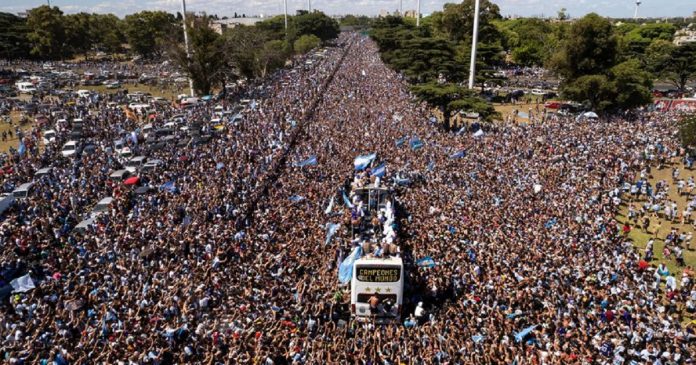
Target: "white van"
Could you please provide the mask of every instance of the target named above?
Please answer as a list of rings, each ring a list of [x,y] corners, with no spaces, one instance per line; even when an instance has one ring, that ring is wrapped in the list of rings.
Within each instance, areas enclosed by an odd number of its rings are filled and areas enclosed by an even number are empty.
[[[33,83],[29,82],[17,82],[15,85],[20,93],[24,93],[29,94],[36,92],[37,90]]]

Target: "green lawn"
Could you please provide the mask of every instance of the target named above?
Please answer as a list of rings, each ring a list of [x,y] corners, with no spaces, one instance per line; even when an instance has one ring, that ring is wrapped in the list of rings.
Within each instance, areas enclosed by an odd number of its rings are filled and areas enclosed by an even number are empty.
[[[641,257],[644,257],[644,250],[649,239],[655,235],[655,231],[659,225],[660,227],[656,235],[653,249],[654,257],[651,263],[652,267],[657,267],[660,263],[664,263],[675,277],[679,284],[683,270],[686,266],[696,267],[696,251],[684,249],[684,255],[685,267],[679,267],[673,254],[671,258],[665,259],[663,251],[665,245],[664,240],[668,233],[674,228],[681,232],[694,232],[693,226],[688,224],[681,224],[679,217],[676,222],[669,222],[664,219],[651,218],[651,223],[647,233],[642,231],[639,227],[631,225],[631,231],[628,236],[633,242],[634,246],[640,251]],[[672,183],[671,168],[668,167],[661,170],[653,169],[650,181],[653,186],[657,181],[666,180],[669,186],[669,198],[677,203],[680,211],[686,206],[687,200],[687,196],[678,196],[677,191],[676,184]],[[621,208],[619,215],[615,218],[623,225],[627,218],[628,205],[624,204]],[[696,171],[689,171],[685,169],[680,164],[680,177],[686,179],[690,176],[696,177]],[[692,247],[696,247],[696,241],[692,241]]]

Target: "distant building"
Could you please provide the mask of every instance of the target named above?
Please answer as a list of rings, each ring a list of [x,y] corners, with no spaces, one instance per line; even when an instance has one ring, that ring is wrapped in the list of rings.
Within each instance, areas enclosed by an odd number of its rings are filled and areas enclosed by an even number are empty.
[[[233,28],[239,25],[251,26],[256,24],[266,19],[263,17],[239,17],[235,18],[230,18],[226,19],[214,20],[211,25],[212,29],[216,32],[220,34],[224,33],[225,30]]]
[[[696,42],[696,31],[688,28],[684,28],[676,32],[674,38],[674,45],[680,46],[688,43],[692,43]]]
[[[26,11],[22,12],[18,12],[17,15],[18,17],[23,18],[27,18],[28,14],[28,12]]]
[[[415,10],[406,10],[404,13],[404,17],[409,18],[416,18],[417,16],[417,11]]]
[[[386,17],[390,15],[390,13],[386,10],[383,9],[381,10],[380,11],[379,17]]]

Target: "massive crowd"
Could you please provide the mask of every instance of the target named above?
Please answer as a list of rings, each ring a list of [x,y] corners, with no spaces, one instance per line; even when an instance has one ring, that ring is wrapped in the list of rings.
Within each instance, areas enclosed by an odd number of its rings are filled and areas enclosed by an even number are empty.
[[[5,212],[0,231],[3,248],[0,258],[0,341],[5,361],[12,364],[178,364],[688,364],[696,353],[696,327],[684,321],[683,312],[696,301],[696,289],[690,274],[676,280],[663,268],[643,264],[646,254],[635,249],[615,220],[620,204],[638,205],[631,224],[638,230],[645,216],[666,214],[664,187],[646,188],[651,169],[675,167],[686,155],[674,138],[675,117],[644,112],[638,120],[613,119],[590,122],[554,116],[533,124],[500,123],[482,133],[450,133],[431,123],[428,107],[415,101],[399,74],[383,65],[374,42],[358,34],[344,34],[317,62],[284,69],[248,91],[249,104],[207,144],[176,144],[152,151],[140,136],[142,125],[120,109],[106,107],[119,96],[103,95],[72,104],[53,98],[51,103],[72,118],[82,117],[90,127],[87,139],[99,148],[73,159],[61,158],[59,149],[66,137],[39,150],[40,132],[23,135],[28,151],[7,156],[2,183],[6,191],[32,179],[39,168],[52,166],[52,174],[37,179],[32,193]],[[385,183],[397,176],[409,178],[410,184],[398,186],[397,238],[408,272],[404,318],[408,326],[356,322],[347,315],[347,289],[337,282],[338,263],[352,250],[351,211],[342,207],[341,192],[353,180],[355,156],[371,153],[387,166]],[[141,182],[156,188],[144,195],[108,177],[122,165],[109,146],[116,139],[125,138],[135,154],[164,161],[158,169],[139,174]],[[84,233],[73,229],[98,200],[113,195],[115,203]],[[184,120],[205,124],[213,117],[215,102],[184,110]],[[30,275],[36,288],[10,294],[9,279]],[[182,111],[159,105],[153,124],[159,128]],[[435,268],[418,268],[414,260],[428,256],[436,262]],[[332,240],[325,240],[327,223],[341,224]],[[669,246],[684,250],[689,239],[673,237]],[[234,111],[234,101],[222,100],[222,111]],[[416,309],[423,318],[416,326],[409,317]],[[297,164],[316,155],[316,165]],[[410,141],[422,141],[422,148],[411,148]]]

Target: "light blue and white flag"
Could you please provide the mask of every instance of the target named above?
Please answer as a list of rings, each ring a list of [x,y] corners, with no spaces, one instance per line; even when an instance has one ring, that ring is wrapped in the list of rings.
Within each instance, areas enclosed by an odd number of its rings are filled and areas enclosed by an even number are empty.
[[[339,268],[338,278],[341,283],[345,284],[351,281],[352,277],[353,267],[354,263],[359,259],[362,254],[362,246],[356,246],[353,250],[350,255],[346,257],[340,265]]]
[[[26,292],[35,288],[35,285],[29,274],[17,278],[11,281],[10,284],[13,288],[12,293],[18,293],[16,292],[22,293]]]
[[[532,325],[515,334],[514,335],[515,341],[519,343],[523,341],[525,337],[533,331],[538,325]]]
[[[396,146],[399,147],[403,145],[408,139],[408,136],[405,136],[399,139],[395,142]]]
[[[374,153],[367,155],[359,156],[355,158],[354,163],[355,170],[364,170],[376,158],[376,153]]]
[[[449,158],[452,159],[457,159],[462,158],[466,156],[466,152],[464,150],[460,150],[462,151],[459,151],[450,155]]]
[[[26,152],[26,146],[23,141],[20,141],[20,143],[17,151],[20,156],[23,156]]]
[[[302,161],[295,163],[294,166],[299,167],[312,166],[317,165],[317,157],[314,155],[313,155],[308,158]]]
[[[434,161],[430,161],[430,162],[427,167],[428,172],[429,171],[433,171],[434,167],[435,167],[435,163]]]
[[[334,196],[332,196],[328,205],[325,211],[324,212],[326,215],[331,214],[332,210],[333,210],[334,202]]]
[[[382,164],[372,170],[371,174],[372,176],[383,177],[386,173],[386,163],[382,163]]]
[[[346,196],[345,191],[342,191],[342,197],[344,201],[344,202],[347,207],[352,209],[354,206],[351,202],[347,195]]]
[[[416,263],[418,267],[424,267],[431,268],[435,266],[436,264],[433,258],[429,256],[426,256],[426,257],[419,259]]]
[[[332,238],[340,227],[340,224],[336,224],[328,222],[326,225],[326,231],[327,231],[326,235],[325,246],[329,244]]]
[[[303,201],[305,198],[303,196],[297,195],[293,195],[288,199],[294,203],[297,203]]]
[[[162,184],[160,187],[160,190],[163,190],[171,193],[175,193],[178,191],[175,185],[175,184],[174,180]]]
[[[423,147],[424,145],[424,143],[420,140],[418,136],[415,136],[411,139],[410,144],[412,150],[417,150]]]

